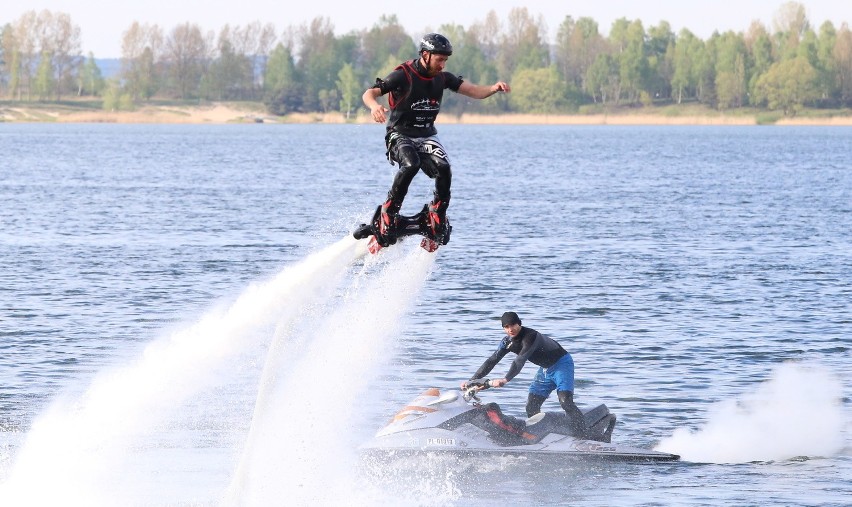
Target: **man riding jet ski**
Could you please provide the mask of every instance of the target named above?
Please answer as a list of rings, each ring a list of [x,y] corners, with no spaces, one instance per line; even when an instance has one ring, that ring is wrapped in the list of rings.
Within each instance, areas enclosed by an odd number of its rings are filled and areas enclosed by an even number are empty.
[[[654,461],[670,461],[680,459],[677,455],[640,448],[610,443],[616,419],[604,404],[583,412],[586,439],[573,436],[566,413],[539,413],[525,420],[505,415],[496,403],[482,403],[477,394],[490,385],[488,380],[476,379],[467,382],[467,387],[460,396],[459,391],[451,391],[443,394],[436,388],[427,390],[400,410],[388,425],[381,429],[372,440],[360,448],[367,454],[385,456],[426,452],[469,454],[493,453],[502,454],[527,454],[623,460]]]
[[[498,347],[470,379],[484,378],[510,351],[517,355],[504,378],[492,380],[488,387],[501,388],[519,373],[527,361],[537,364],[539,369],[529,387],[526,410],[528,418],[538,413],[543,403],[555,389],[560,404],[565,412],[566,420],[571,428],[573,435],[583,438],[593,438],[593,433],[586,435],[586,424],[583,414],[573,401],[574,387],[574,362],[572,357],[558,342],[534,329],[524,326],[517,313],[509,311],[502,314],[501,324],[505,334]],[[467,382],[462,382],[462,389],[467,388]]]

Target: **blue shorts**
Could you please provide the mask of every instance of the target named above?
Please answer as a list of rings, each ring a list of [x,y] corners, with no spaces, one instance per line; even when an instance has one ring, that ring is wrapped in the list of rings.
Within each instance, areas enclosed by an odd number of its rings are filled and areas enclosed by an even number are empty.
[[[574,362],[569,352],[568,352],[553,365],[546,369],[540,367],[529,388],[529,393],[547,398],[553,390],[562,391],[574,391]]]

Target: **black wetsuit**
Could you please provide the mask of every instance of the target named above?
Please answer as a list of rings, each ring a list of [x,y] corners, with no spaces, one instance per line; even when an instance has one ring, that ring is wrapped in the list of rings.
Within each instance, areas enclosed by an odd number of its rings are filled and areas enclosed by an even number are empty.
[[[573,435],[583,438],[588,437],[588,430],[582,413],[573,400],[573,359],[559,343],[533,329],[522,326],[520,331],[514,338],[504,337],[497,349],[482,365],[470,379],[484,378],[509,351],[518,354],[505,377],[509,381],[519,373],[527,360],[539,366],[540,369],[529,389],[526,411],[528,418],[538,413],[547,396],[556,388],[560,405],[568,416],[569,424]],[[562,373],[561,388],[550,379],[545,379],[545,372],[554,367]],[[541,381],[546,382],[546,387],[541,391]]]
[[[451,198],[450,191],[452,174],[448,155],[436,136],[437,132],[434,123],[439,112],[444,89],[448,89],[457,92],[463,81],[462,77],[443,71],[432,77],[427,77],[418,59],[402,63],[383,80],[378,79],[374,87],[379,89],[382,95],[390,94],[388,99],[391,110],[387,123],[386,144],[388,160],[400,165],[389,192],[385,207],[389,214],[398,213],[413,178],[420,169],[435,181],[433,209],[441,218],[441,223]]]
[[[488,374],[509,351],[518,354],[505,377],[508,381],[514,378],[521,370],[527,360],[543,368],[548,368],[552,366],[567,353],[559,343],[535,330],[527,327],[521,327],[521,331],[513,338],[504,337],[498,348],[483,364],[471,379],[481,378]]]
[[[381,91],[382,95],[390,93],[389,100],[391,111],[387,126],[388,133],[396,132],[410,138],[423,138],[435,135],[437,131],[433,123],[439,112],[444,88],[457,92],[463,81],[462,77],[446,72],[441,72],[433,77],[427,77],[418,59],[402,63],[383,80],[377,80],[375,87]]]

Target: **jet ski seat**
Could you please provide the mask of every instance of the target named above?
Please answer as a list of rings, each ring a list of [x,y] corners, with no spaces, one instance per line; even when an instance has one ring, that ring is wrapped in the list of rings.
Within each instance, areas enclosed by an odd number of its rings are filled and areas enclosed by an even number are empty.
[[[569,422],[566,414],[559,412],[541,412],[526,420],[526,432],[535,437],[533,443],[542,439],[545,435],[552,433],[564,435],[579,436],[571,434]],[[608,408],[603,404],[584,412],[584,417],[589,434],[582,437],[587,439],[609,443],[616,421],[615,415],[610,413]]]

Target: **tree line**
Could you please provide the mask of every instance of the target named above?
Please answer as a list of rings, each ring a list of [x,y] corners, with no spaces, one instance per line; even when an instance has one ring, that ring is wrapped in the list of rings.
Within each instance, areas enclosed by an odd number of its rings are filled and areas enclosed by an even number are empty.
[[[792,115],[803,107],[826,108],[852,107],[852,32],[845,21],[839,28],[827,20],[816,30],[807,18],[805,5],[789,1],[778,9],[771,28],[755,20],[745,32],[715,32],[705,41],[685,28],[675,34],[666,20],[646,28],[640,20],[616,19],[605,37],[594,18],[566,16],[556,29],[555,43],[550,41],[544,19],[525,8],[514,8],[503,21],[492,10],[483,20],[466,27],[451,23],[436,28],[453,42],[454,52],[447,69],[475,83],[490,83],[499,79],[511,81],[513,93],[487,101],[472,101],[454,94],[445,95],[444,109],[453,112],[499,113],[503,112],[568,113],[618,106],[695,102],[721,110],[749,107],[766,108]],[[0,96],[19,101],[58,101],[71,96],[101,98],[106,109],[129,109],[154,99],[263,101],[270,113],[339,111],[348,116],[361,107],[360,94],[379,77],[383,77],[402,61],[417,57],[417,38],[410,37],[394,15],[383,15],[371,28],[336,36],[330,19],[321,16],[304,25],[278,31],[272,23],[253,22],[244,26],[225,26],[215,33],[188,22],[166,30],[155,24],[132,23],[122,35],[120,73],[114,78],[104,79],[92,53],[81,55],[81,31],[68,14],[31,11],[0,28]]]

